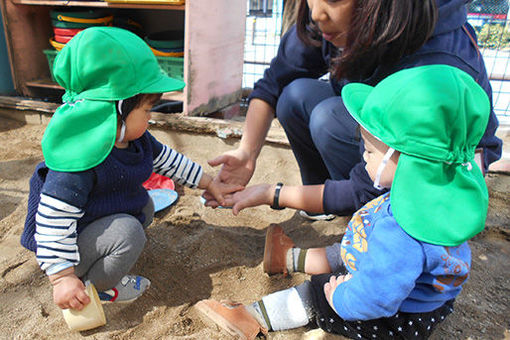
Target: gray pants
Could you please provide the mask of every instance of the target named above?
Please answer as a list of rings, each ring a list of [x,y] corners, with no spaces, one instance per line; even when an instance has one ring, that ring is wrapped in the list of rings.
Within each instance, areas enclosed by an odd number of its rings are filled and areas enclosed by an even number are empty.
[[[149,203],[144,207],[143,212],[146,218],[143,225],[133,216],[126,214],[117,214],[106,216],[95,221],[86,226],[82,232],[78,235],[78,243],[80,258],[80,262],[75,268],[75,274],[84,281],[89,280],[95,285],[98,291],[103,291],[113,287],[128,273],[139,257],[144,247],[146,240],[144,229],[151,224],[154,214],[154,206],[152,201],[149,197]]]
[[[340,255],[341,253],[341,243],[334,243],[334,244],[326,247],[326,253],[327,259],[331,269],[332,274],[333,273],[346,270],[341,257]]]

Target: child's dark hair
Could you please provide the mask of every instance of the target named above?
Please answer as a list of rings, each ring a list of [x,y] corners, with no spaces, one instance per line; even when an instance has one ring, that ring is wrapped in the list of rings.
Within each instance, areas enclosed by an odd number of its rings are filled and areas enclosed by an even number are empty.
[[[144,103],[148,101],[153,105],[157,103],[160,99],[162,95],[160,92],[155,94],[139,94],[124,100],[121,103],[117,102],[116,109],[117,107],[117,112],[120,117],[122,121],[126,119],[128,115],[131,111]]]
[[[332,62],[331,72],[336,79],[345,78],[352,80],[362,80],[370,76],[378,65],[389,66],[395,64],[404,56],[413,53],[423,45],[433,33],[438,16],[437,11],[436,0],[354,0],[354,7],[346,43],[341,55]],[[316,46],[320,46],[320,31],[311,19],[310,12],[307,1],[301,0],[298,12],[297,25],[298,36],[304,43]]]

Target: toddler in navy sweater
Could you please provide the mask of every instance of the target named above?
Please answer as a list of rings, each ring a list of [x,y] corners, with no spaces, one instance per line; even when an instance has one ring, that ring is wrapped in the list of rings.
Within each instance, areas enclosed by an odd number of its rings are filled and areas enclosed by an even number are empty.
[[[38,165],[31,179],[28,213],[20,243],[36,253],[37,261],[52,282],[54,302],[61,308],[81,309],[90,301],[83,282],[90,280],[97,288],[101,301],[126,302],[135,300],[149,287],[150,281],[144,277],[128,274],[142,252],[146,239],[144,230],[152,221],[155,206],[142,185],[153,172],[172,178],[178,184],[204,189],[223,202],[223,195],[241,189],[241,186],[222,184],[203,172],[202,167],[171,148],[158,142],[147,130],[151,109],[163,93],[182,89],[185,83],[168,77],[163,73],[150,49],[144,41],[129,31],[110,27],[93,27],[80,32],[59,52],[54,63],[53,73],[57,81],[66,91],[63,97],[63,103],[54,114],[42,139],[43,162]]]

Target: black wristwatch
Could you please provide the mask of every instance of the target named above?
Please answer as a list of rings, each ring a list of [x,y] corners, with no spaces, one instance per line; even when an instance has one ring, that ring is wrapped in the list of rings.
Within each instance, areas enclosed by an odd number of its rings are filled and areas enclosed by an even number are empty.
[[[275,210],[281,210],[285,208],[286,207],[280,207],[279,204],[279,198],[281,189],[283,185],[284,184],[280,182],[276,184],[276,186],[274,196],[273,203],[270,207]]]

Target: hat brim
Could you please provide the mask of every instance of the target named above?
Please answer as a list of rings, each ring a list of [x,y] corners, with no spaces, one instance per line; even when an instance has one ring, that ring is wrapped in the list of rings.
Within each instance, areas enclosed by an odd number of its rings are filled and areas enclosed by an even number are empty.
[[[185,86],[184,82],[180,80],[172,78],[162,73],[158,80],[157,80],[144,88],[140,90],[140,93],[146,93],[144,94],[155,93],[162,93],[182,90]]]
[[[341,95],[343,102],[345,106],[348,111],[358,123],[364,127],[366,123],[362,119],[361,115],[363,107],[367,99],[374,89],[372,86],[360,83],[351,83],[344,86],[342,90]]]
[[[464,242],[483,230],[487,213],[488,203],[488,193],[482,173],[474,161],[470,162],[473,168],[469,169],[466,165],[430,161],[401,153],[391,189],[390,200],[393,214],[398,224],[410,235],[416,239],[429,243],[446,246],[456,246]]]

